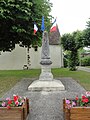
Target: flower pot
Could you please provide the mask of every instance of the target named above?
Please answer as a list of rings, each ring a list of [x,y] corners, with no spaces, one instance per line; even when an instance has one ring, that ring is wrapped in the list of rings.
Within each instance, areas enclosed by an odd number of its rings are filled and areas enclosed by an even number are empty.
[[[63,101],[63,108],[64,116],[65,120],[90,120],[90,107],[71,107],[69,110],[65,101],[65,98]]]
[[[29,101],[27,98],[22,106],[14,107],[9,108],[11,109],[7,109],[7,107],[0,107],[0,120],[26,120],[27,117],[29,113]]]

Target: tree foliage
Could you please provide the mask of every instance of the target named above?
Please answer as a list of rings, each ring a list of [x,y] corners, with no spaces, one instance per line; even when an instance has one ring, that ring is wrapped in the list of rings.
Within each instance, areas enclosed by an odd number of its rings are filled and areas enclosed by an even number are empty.
[[[67,33],[65,34],[61,37],[62,43],[64,50],[70,51],[69,54],[70,52],[69,57],[69,66],[71,70],[75,70],[75,68],[78,62],[78,49],[81,48],[85,47],[90,46],[90,19],[87,23],[87,28],[85,30],[81,31],[76,31],[72,33]]]
[[[31,46],[40,45],[42,34],[40,28],[38,33],[37,31],[37,35],[33,35],[33,26],[34,22],[36,22],[39,29],[41,26],[41,22],[42,16],[45,16],[45,26],[49,27],[50,23],[51,16],[48,14],[50,13],[52,4],[51,4],[49,0],[36,0],[38,1],[30,0],[0,0],[0,51],[11,51],[15,48],[15,44],[19,44],[21,46],[29,47]]]
[[[83,43],[85,47],[86,47],[90,46],[90,28],[86,28],[88,29],[83,30]]]
[[[83,36],[81,31],[76,31],[71,34],[69,33],[68,35],[68,33],[63,35],[61,38],[62,41],[61,42],[63,46],[64,50],[70,51],[69,54],[68,59],[69,57],[69,66],[70,70],[76,70],[76,66],[78,65],[78,49],[83,46],[83,41],[82,43]]]
[[[90,46],[90,19],[89,17],[89,21],[85,22],[88,24],[86,24],[87,28],[84,30],[83,31],[83,43],[85,47],[86,47]]]
[[[83,36],[82,31],[76,31],[70,34],[71,33],[68,33],[64,34],[61,38],[64,50],[68,50],[73,51],[78,49],[83,46],[83,42],[82,39],[83,41]]]

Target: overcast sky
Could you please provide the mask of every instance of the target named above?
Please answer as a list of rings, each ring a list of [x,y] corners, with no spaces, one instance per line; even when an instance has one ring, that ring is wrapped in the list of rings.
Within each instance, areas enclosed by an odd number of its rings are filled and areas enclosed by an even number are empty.
[[[53,3],[52,14],[55,17],[57,17],[57,23],[59,27],[60,33],[62,34],[66,33],[70,33],[77,30],[82,30],[86,28],[86,21],[88,21],[90,17],[90,0],[49,0]]]

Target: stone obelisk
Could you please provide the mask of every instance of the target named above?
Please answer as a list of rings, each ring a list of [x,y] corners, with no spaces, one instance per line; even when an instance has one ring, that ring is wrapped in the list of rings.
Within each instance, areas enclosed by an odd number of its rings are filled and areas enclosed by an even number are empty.
[[[48,34],[45,30],[43,33],[42,40],[42,46],[41,59],[41,63],[40,61],[41,67],[41,73],[39,77],[39,80],[34,81],[28,88],[28,90],[35,91],[43,91],[41,90],[48,91],[61,90],[65,90],[65,88],[63,84],[62,84],[60,80],[53,79],[53,74],[51,72],[51,68],[52,60],[51,62],[50,57],[49,42]]]
[[[42,46],[41,59],[41,63],[40,61],[41,67],[41,73],[39,79],[40,80],[53,80],[53,76],[51,72],[51,67],[52,61],[50,60],[50,56],[49,43],[48,34],[45,30],[45,32],[43,32],[42,42]]]

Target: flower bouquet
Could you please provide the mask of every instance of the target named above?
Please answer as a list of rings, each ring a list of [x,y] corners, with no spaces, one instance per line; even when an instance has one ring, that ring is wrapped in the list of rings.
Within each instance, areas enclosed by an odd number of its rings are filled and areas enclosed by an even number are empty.
[[[17,95],[13,95],[13,96],[12,100],[11,98],[7,98],[4,100],[0,101],[0,120],[26,120],[27,116],[29,112],[29,100],[28,99]]]
[[[90,92],[86,92],[85,94],[80,96],[81,97],[76,96],[75,99],[66,99],[66,97],[63,101],[63,109],[65,117],[65,120],[81,120],[79,119],[84,120],[90,120]]]

